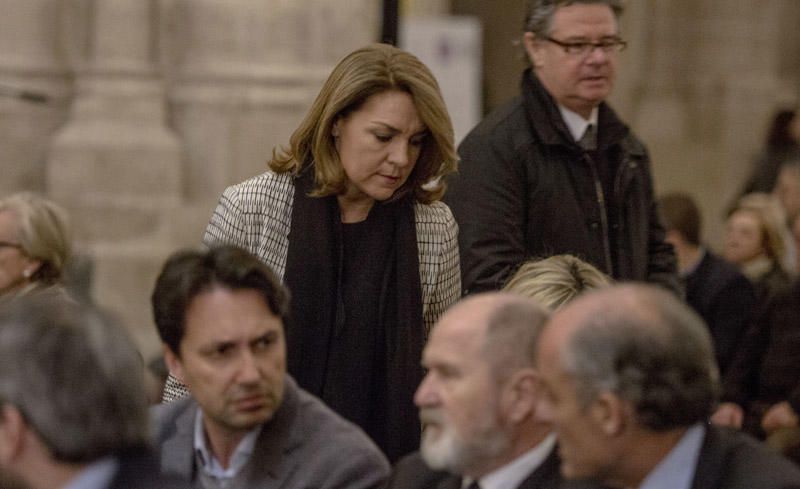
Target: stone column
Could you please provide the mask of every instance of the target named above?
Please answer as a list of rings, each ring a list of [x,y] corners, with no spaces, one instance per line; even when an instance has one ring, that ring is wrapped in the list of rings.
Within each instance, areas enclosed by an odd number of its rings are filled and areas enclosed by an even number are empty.
[[[797,6],[782,0],[738,0],[734,9],[730,3],[713,0],[676,0],[670,3],[651,0],[637,6],[646,9],[647,31],[640,39],[646,43],[646,50],[640,54],[636,67],[642,74],[633,126],[650,146],[656,172],[656,183],[660,191],[683,190],[692,193],[697,199],[705,216],[705,233],[712,245],[718,245],[722,234],[722,216],[724,208],[741,185],[750,165],[752,156],[762,145],[768,118],[780,101],[792,99],[797,82],[797,74],[786,76],[782,71],[783,52],[799,52],[783,44],[788,37],[797,39],[796,28],[800,11]]]
[[[190,202],[202,208],[206,221],[224,187],[263,172],[274,146],[285,144],[311,103],[335,62],[351,50],[379,39],[380,2],[372,0],[340,1],[334,0],[285,1],[281,0],[166,0],[162,4],[162,36],[164,40],[164,68],[169,80],[169,96],[173,125],[186,143],[187,150],[185,191]]]
[[[176,217],[181,201],[181,148],[178,138],[166,125],[166,108],[163,84],[156,70],[156,0],[73,0],[64,14],[65,50],[76,76],[76,92],[68,121],[52,141],[47,169],[47,182],[50,195],[70,209],[76,236],[95,260],[94,295],[97,302],[117,313],[133,332],[141,347],[147,352],[155,350],[157,343],[149,318],[149,294],[157,271],[165,255],[174,248],[171,229],[185,224]]]
[[[3,154],[2,173],[0,180],[0,195],[21,190],[43,191],[45,187],[45,165],[47,145],[54,131],[64,122],[67,112],[67,102],[71,89],[71,75],[60,54],[60,26],[59,17],[64,3],[58,0],[0,0],[0,84],[7,89],[6,94],[0,97],[0,148]],[[19,90],[47,95],[47,103],[33,103],[13,97],[11,93]]]

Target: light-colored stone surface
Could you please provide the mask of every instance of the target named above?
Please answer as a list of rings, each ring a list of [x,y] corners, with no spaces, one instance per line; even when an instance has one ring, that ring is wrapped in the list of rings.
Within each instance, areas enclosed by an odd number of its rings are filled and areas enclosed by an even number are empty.
[[[69,0],[0,0],[0,82],[16,88],[41,90],[52,96],[52,104],[41,106],[0,98],[0,137],[10,161],[4,164],[0,188],[3,193],[24,189],[43,190],[71,212],[79,249],[94,258],[93,296],[99,304],[112,310],[128,325],[146,355],[158,353],[158,344],[150,318],[149,295],[162,261],[178,247],[196,246],[223,187],[262,172],[273,147],[285,144],[335,62],[350,51],[379,38],[380,4],[370,0],[343,2],[331,0]]]
[[[0,193],[25,189],[44,190],[72,211],[81,248],[95,257],[95,299],[120,314],[148,355],[158,351],[147,303],[154,278],[164,258],[177,247],[196,246],[222,188],[262,171],[274,145],[285,144],[333,65],[347,52],[380,37],[381,1],[357,0],[0,0],[0,83],[50,94],[49,105],[35,105],[0,97],[0,145],[4,153]],[[623,65],[613,103],[648,143],[654,158],[658,190],[688,189],[702,204],[710,237],[719,233],[719,212],[744,174],[751,154],[759,147],[770,112],[780,103],[797,99],[800,89],[800,2],[794,0],[639,0],[629,3],[622,30],[631,43],[622,59]],[[403,8],[412,15],[438,15],[451,8],[460,13],[478,13],[485,18],[487,100],[493,105],[516,94],[521,66],[511,41],[519,36],[523,0],[406,1]]]
[[[2,152],[2,175],[0,179],[0,194],[23,189],[40,191],[44,190],[45,161],[48,143],[53,133],[65,120],[71,91],[71,81],[67,67],[59,55],[61,28],[59,13],[61,1],[57,0],[0,0],[0,84],[7,89],[5,95],[0,95],[0,148]],[[49,96],[49,104],[36,104],[11,98],[9,91],[20,90],[39,93]]]

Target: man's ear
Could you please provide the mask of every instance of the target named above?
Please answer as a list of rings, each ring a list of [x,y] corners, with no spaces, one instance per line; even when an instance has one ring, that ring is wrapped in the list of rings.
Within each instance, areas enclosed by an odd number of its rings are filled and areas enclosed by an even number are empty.
[[[543,65],[543,50],[542,42],[536,38],[534,34],[530,32],[525,32],[522,39],[523,45],[530,61],[535,69]]]
[[[595,422],[606,435],[610,437],[618,436],[623,433],[629,421],[628,418],[630,411],[627,401],[608,391],[602,391],[595,399],[590,407],[590,415]]]
[[[163,346],[165,363],[171,375],[185,385],[186,385],[182,363],[179,356],[165,343]]]
[[[24,440],[26,428],[26,422],[20,411],[15,407],[9,404],[5,404],[0,411],[0,467],[6,467],[14,462],[24,445]]]
[[[510,423],[517,424],[532,416],[535,410],[539,396],[539,381],[535,370],[531,368],[524,368],[513,373],[505,383],[501,400],[503,408]]]

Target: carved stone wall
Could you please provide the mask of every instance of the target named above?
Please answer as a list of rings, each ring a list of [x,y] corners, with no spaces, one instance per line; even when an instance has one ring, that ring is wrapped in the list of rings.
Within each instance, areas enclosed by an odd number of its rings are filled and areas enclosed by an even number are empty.
[[[351,50],[380,37],[381,2],[361,0],[0,0],[0,85],[48,94],[49,104],[35,104],[0,96],[0,146],[4,153],[0,194],[24,189],[44,191],[73,210],[80,247],[96,259],[94,290],[97,301],[119,313],[148,353],[156,349],[147,300],[156,273],[164,257],[177,247],[197,245],[217,198],[225,186],[262,171],[272,148],[286,141],[335,61]],[[612,102],[650,146],[659,190],[689,189],[703,206],[712,243],[720,231],[719,212],[748,168],[750,155],[759,148],[769,115],[778,104],[797,102],[800,83],[800,5],[797,0],[640,0],[629,2],[622,27],[629,42]],[[408,15],[438,15],[446,11],[480,16],[484,22],[486,99],[489,108],[516,94],[521,64],[510,41],[519,37],[523,0],[440,0],[428,2],[405,0],[402,7]]]
[[[69,99],[72,88],[72,80],[61,49],[62,26],[60,22],[62,3],[58,0],[0,0],[0,61],[0,118],[0,149],[2,153],[0,184],[0,195],[22,189],[44,191],[45,162],[48,146],[53,133],[66,119]],[[34,103],[17,98],[19,90],[49,95],[48,104]]]
[[[33,105],[13,99],[0,99],[0,143],[13,160],[3,163],[2,193],[26,189],[44,191],[71,211],[79,249],[94,260],[93,295],[97,302],[117,313],[129,327],[146,355],[156,354],[159,347],[150,318],[149,297],[156,274],[167,254],[180,247],[197,246],[215,203],[225,186],[262,172],[273,146],[285,143],[336,61],[345,54],[379,38],[380,3],[369,0],[342,2],[334,0],[60,0],[0,0],[0,83],[27,90],[37,89],[52,97],[49,105]]]

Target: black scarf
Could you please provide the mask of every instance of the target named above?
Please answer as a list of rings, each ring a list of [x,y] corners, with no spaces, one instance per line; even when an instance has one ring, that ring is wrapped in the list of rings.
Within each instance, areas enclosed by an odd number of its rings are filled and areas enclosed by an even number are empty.
[[[335,196],[317,198],[308,196],[314,185],[313,167],[308,166],[296,180],[284,282],[292,293],[291,322],[287,327],[288,370],[302,387],[319,396],[324,384],[326,368],[337,368],[326,365],[329,346],[341,316],[341,292],[339,288],[339,273],[342,249],[339,206]],[[420,364],[424,331],[418,254],[413,199],[409,196],[387,205],[394,207],[394,266],[388,266],[380,292],[381,302],[395,297],[396,305],[379,304],[380,311],[395,311],[391,318],[384,314],[378,327],[383,328],[387,353],[383,370],[386,374],[385,436],[376,441],[392,461],[418,448],[420,427],[412,396],[423,376]]]

